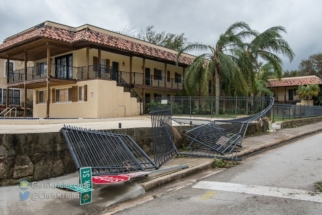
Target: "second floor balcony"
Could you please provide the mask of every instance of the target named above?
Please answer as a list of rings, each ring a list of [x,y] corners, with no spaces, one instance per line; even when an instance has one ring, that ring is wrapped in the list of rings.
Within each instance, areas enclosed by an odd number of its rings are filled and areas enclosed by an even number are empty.
[[[20,83],[25,81],[31,81],[41,79],[46,79],[47,77],[47,65],[45,64],[41,64],[36,66],[30,67],[27,68],[27,74],[25,79],[25,69],[21,69],[9,72],[8,83],[11,84],[16,83]],[[51,73],[50,78],[63,79],[71,80],[76,78],[77,67],[71,67],[60,65],[51,64]]]
[[[78,67],[71,67],[62,65],[50,64],[51,72],[50,79],[72,80],[77,81],[77,80],[98,79],[108,79],[117,81],[118,85],[123,85],[128,84],[138,88],[160,88],[174,90],[182,90],[183,84],[183,80],[180,75],[175,75],[175,78],[169,76],[165,77],[161,75],[155,75],[145,74],[137,72],[132,72],[116,71],[111,67],[104,65],[99,64],[95,65],[86,66]],[[29,82],[41,80],[41,79],[46,80],[47,78],[47,70],[48,68],[46,64],[41,64],[31,67],[27,67],[27,74],[25,79],[25,69],[21,69],[9,72],[8,84],[13,84],[22,83],[25,81]]]

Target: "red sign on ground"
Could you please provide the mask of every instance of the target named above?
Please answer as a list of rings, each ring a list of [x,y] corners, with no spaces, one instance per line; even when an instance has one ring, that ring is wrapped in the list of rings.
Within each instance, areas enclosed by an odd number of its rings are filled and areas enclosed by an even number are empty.
[[[130,176],[126,175],[103,175],[99,176],[93,176],[92,178],[92,182],[95,184],[112,184],[125,182],[130,180]]]

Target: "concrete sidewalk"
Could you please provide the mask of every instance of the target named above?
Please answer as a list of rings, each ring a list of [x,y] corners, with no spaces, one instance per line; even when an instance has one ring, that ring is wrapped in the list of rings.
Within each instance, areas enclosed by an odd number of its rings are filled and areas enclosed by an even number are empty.
[[[32,192],[36,198],[33,200],[30,198],[24,201],[20,201],[19,193],[25,191],[16,186],[0,187],[0,208],[1,214],[30,214],[98,214],[106,210],[110,206],[143,195],[148,191],[168,183],[198,172],[211,168],[213,160],[207,158],[180,157],[172,159],[165,165],[161,168],[166,168],[178,165],[187,164],[189,168],[175,171],[153,174],[145,178],[132,180],[131,182],[120,184],[104,186],[98,186],[94,187],[93,203],[87,205],[79,206],[78,194],[56,189],[51,189],[33,188],[29,187],[28,191]],[[239,156],[244,156],[251,153],[301,137],[313,134],[322,130],[322,122],[317,123],[294,128],[278,130],[278,132],[245,138],[241,152],[239,152]],[[68,175],[38,182],[38,184],[42,184],[50,182],[55,183],[78,183],[78,173]],[[37,194],[41,194],[48,197],[45,199]]]

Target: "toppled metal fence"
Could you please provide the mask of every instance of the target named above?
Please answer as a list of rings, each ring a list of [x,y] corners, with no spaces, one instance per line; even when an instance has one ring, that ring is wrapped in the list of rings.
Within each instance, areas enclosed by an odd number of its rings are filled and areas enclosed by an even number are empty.
[[[179,154],[186,155],[204,157],[216,157],[235,160],[238,159],[235,149],[235,146],[242,147],[242,142],[244,138],[249,124],[253,121],[257,120],[262,117],[270,110],[274,103],[274,98],[262,98],[262,102],[264,109],[254,115],[241,118],[226,120],[210,120],[194,118],[171,118],[179,124],[183,124],[198,125],[193,128],[187,131],[185,135],[190,141],[190,143],[188,146],[189,151],[183,152]]]
[[[177,150],[173,142],[172,126],[172,122],[169,115],[171,113],[169,109],[161,112],[155,112],[152,117],[153,136],[154,160],[151,159],[137,144],[131,137],[127,135],[80,128],[68,126],[64,126],[61,130],[66,141],[70,152],[77,168],[88,167],[88,166],[92,167],[92,174],[95,175],[121,174],[133,172],[157,169],[174,156],[178,154]]]
[[[77,168],[86,167],[90,166],[92,169],[93,175],[112,174],[120,174],[132,172],[149,170],[159,168],[154,162],[135,142],[129,135],[117,134],[109,132],[105,132],[74,127],[68,126],[64,126],[61,130],[66,141],[70,152]]]

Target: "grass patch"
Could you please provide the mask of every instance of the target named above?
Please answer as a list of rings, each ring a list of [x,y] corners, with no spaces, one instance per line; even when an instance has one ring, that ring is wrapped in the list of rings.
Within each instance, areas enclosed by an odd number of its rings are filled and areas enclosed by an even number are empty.
[[[315,189],[320,192],[322,192],[322,181],[318,181],[320,182],[316,182],[314,185]]]
[[[232,161],[220,159],[215,159],[212,165],[212,168],[230,168],[235,166],[239,164],[240,163],[236,161]]]

